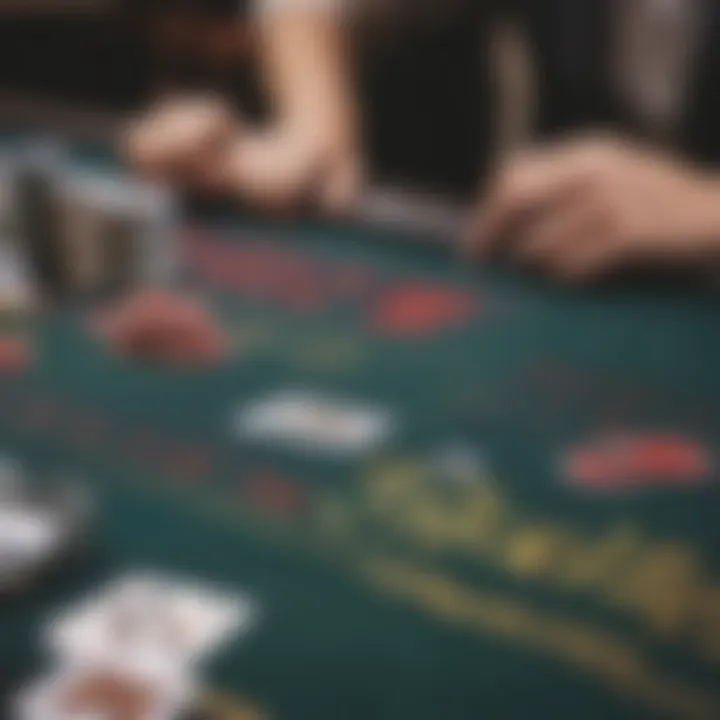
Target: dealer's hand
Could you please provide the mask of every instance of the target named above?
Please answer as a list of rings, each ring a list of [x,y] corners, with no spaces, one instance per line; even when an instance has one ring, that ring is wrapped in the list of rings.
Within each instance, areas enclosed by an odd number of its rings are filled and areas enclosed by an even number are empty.
[[[306,127],[281,124],[269,129],[243,133],[238,136],[226,156],[225,183],[230,193],[257,206],[271,211],[286,212],[306,204],[316,207],[328,214],[341,214],[351,209],[360,194],[363,176],[359,155],[352,142],[347,141],[342,134],[319,124]]]
[[[596,138],[570,142],[529,152],[507,163],[501,170],[486,199],[480,204],[467,239],[467,250],[471,257],[484,257],[501,251],[514,260],[565,280],[579,280],[604,274],[631,265],[660,263],[671,265],[704,262],[720,257],[720,180],[705,175],[673,160],[632,146],[618,140]]]
[[[124,138],[124,152],[131,166],[142,175],[154,179],[169,181],[198,189],[218,189],[223,158],[228,148],[240,131],[240,120],[220,98],[212,95],[174,97],[158,101],[144,116],[129,127]]]

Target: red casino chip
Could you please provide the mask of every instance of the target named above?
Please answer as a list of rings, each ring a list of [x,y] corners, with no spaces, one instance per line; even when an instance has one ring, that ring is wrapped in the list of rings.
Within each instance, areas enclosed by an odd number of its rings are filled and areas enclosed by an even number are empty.
[[[112,353],[138,361],[171,366],[196,367],[217,365],[228,354],[229,346],[227,337],[202,305],[190,299],[162,291],[142,291],[126,299],[101,317],[97,325],[98,331]]]
[[[12,374],[21,373],[28,369],[31,363],[31,352],[27,342],[25,340],[15,337],[0,336],[0,374]]]

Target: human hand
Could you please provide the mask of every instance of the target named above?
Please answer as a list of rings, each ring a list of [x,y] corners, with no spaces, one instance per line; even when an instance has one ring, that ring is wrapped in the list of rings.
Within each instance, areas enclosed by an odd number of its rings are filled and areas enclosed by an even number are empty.
[[[570,281],[595,277],[629,266],[641,264],[689,264],[711,260],[720,255],[720,182],[675,161],[616,140],[596,138],[570,142],[529,152],[507,163],[477,211],[467,239],[468,255],[481,258],[503,250],[517,263],[537,268],[555,277]]]
[[[359,154],[351,143],[342,139],[335,133],[323,127],[301,128],[282,125],[268,130],[239,135],[226,155],[223,176],[227,191],[263,209],[278,212],[289,212],[304,204],[309,204],[328,214],[342,214],[350,210],[358,197],[362,186],[363,174]]]
[[[131,166],[142,175],[153,179],[176,182],[198,188],[212,189],[220,185],[219,173],[222,167],[222,157],[232,141],[237,137],[240,123],[231,110],[221,99],[211,95],[197,96],[184,96],[161,100],[143,117],[129,127],[125,135],[123,151]]]

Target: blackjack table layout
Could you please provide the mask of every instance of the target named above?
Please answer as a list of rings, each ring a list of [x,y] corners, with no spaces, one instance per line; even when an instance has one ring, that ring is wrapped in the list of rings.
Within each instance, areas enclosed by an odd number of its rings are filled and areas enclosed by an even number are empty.
[[[191,218],[178,240],[198,289],[232,339],[232,357],[210,370],[176,370],[145,366],[109,355],[88,332],[85,312],[62,305],[19,323],[33,345],[33,361],[23,372],[0,375],[0,453],[36,474],[78,477],[93,490],[96,518],[81,556],[59,562],[51,577],[0,604],[0,671],[5,685],[39,674],[47,659],[42,626],[63,606],[129,569],[158,570],[237,590],[253,600],[254,623],[213,658],[206,671],[207,697],[216,701],[207,717],[252,720],[463,720],[655,718],[720,718],[720,676],[720,297],[712,283],[636,280],[584,289],[562,288],[497,267],[474,267],[423,233],[367,223],[276,222],[227,212]],[[73,150],[78,162],[112,161],[108,150],[82,141]]]

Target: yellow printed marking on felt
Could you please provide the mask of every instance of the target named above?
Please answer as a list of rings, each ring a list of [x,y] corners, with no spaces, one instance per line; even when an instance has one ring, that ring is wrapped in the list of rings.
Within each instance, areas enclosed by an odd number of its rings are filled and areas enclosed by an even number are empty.
[[[293,365],[298,365],[307,369],[330,371],[343,370],[356,367],[363,357],[363,343],[358,337],[330,328],[316,332],[297,334],[297,328],[288,324],[286,320],[279,319],[269,312],[260,321],[254,316],[243,317],[242,311],[232,307],[218,304],[216,311],[222,326],[232,339],[233,347],[241,352],[244,357],[257,356],[271,356]]]
[[[720,656],[720,610],[714,610],[710,598],[718,597],[720,586],[692,547],[677,543],[655,541],[646,537],[632,525],[618,524],[599,536],[588,536],[577,528],[524,518],[496,482],[490,481],[462,488],[459,497],[446,497],[423,464],[398,458],[383,460],[367,467],[360,500],[354,510],[362,513],[378,535],[387,534],[410,542],[418,558],[431,559],[435,553],[457,553],[560,592],[587,595],[642,621],[643,625],[663,640],[691,646],[709,659]]]
[[[348,337],[317,337],[304,340],[298,351],[298,362],[302,365],[313,369],[330,370],[337,370],[356,366],[362,354],[362,347],[360,342],[354,338]]]
[[[648,705],[684,718],[706,720],[717,717],[720,712],[720,699],[704,689],[680,682],[656,672],[647,661],[633,646],[605,632],[563,616],[534,609],[509,598],[471,590],[454,581],[407,564],[378,558],[368,558],[363,567],[364,574],[373,585],[392,596],[418,605],[440,619],[465,626],[474,631],[502,637],[524,647],[532,648],[572,666],[585,670],[620,693]]]
[[[249,322],[234,316],[220,308],[218,312],[219,321],[231,340],[233,348],[245,357],[265,353],[272,343],[272,331],[270,327],[256,322]]]
[[[270,720],[270,716],[260,710],[250,702],[240,697],[223,693],[209,692],[202,699],[200,703],[200,711],[209,714],[209,720]]]
[[[562,538],[552,527],[538,527],[519,532],[509,543],[506,559],[507,565],[514,575],[521,577],[530,577],[539,575],[546,571],[557,561]]]

